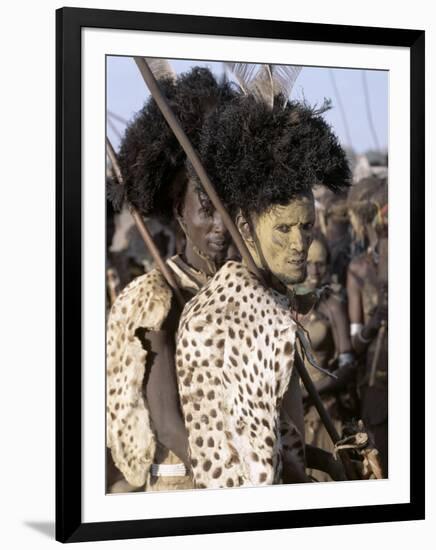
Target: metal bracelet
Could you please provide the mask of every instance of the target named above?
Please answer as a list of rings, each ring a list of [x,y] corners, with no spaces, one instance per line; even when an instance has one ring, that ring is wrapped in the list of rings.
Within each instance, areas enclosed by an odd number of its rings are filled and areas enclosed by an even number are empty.
[[[184,463],[170,464],[157,464],[153,463],[151,466],[151,475],[157,477],[182,477],[187,475],[187,471]]]
[[[358,334],[363,328],[363,324],[359,323],[351,323],[350,326],[350,333],[351,337]]]

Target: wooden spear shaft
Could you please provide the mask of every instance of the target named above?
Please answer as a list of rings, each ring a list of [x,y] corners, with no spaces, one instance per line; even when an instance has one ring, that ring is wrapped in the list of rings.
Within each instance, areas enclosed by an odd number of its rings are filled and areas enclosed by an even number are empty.
[[[132,206],[130,206],[130,211],[140,234],[143,239],[146,246],[153,258],[156,264],[173,291],[181,308],[186,304],[182,294],[172,273],[165,262],[162,258],[142,217],[136,209]],[[120,185],[124,184],[123,179],[116,155],[115,151],[109,139],[106,137],[107,152],[112,164],[116,179]]]
[[[242,237],[232,219],[223,205],[198,156],[160,89],[158,83],[144,58],[140,57],[133,57],[146,85],[165,119],[172,130],[193,166],[205,191],[209,197],[213,205],[222,217],[224,223],[240,253],[250,271],[266,284],[265,277],[256,265]],[[313,400],[330,436],[335,432],[337,436],[332,442],[336,443],[339,439],[335,427],[321,400],[315,387],[310,378],[303,361],[297,361],[297,369],[309,395]],[[349,468],[344,464],[350,479],[356,479],[355,473],[351,474],[351,464],[348,457],[340,454],[345,463],[348,458]]]

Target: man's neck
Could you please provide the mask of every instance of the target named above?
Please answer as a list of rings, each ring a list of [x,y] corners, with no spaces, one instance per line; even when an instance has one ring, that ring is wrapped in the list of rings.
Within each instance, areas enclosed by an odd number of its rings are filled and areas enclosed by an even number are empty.
[[[209,262],[198,255],[195,251],[191,243],[187,242],[185,249],[184,256],[186,261],[190,266],[196,270],[204,273],[208,275],[213,275],[214,273],[211,267]]]

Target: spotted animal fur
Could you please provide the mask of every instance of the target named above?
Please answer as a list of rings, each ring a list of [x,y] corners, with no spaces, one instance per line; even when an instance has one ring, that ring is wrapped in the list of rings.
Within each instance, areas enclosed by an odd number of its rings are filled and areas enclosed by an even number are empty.
[[[107,445],[111,450],[114,463],[131,486],[139,487],[145,484],[156,451],[156,441],[151,425],[148,408],[143,396],[142,387],[144,376],[146,353],[135,333],[138,328],[153,330],[160,329],[170,310],[172,293],[159,271],[153,270],[147,274],[137,278],[123,290],[113,305],[109,316],[107,330]]]
[[[193,474],[196,486],[210,488],[261,485],[281,483],[282,459],[297,453],[299,460],[304,461],[302,437],[290,419],[280,421],[280,409],[283,396],[289,384],[294,366],[294,351],[296,327],[291,315],[286,297],[262,285],[240,262],[228,262],[186,306],[179,325],[176,355],[176,366],[182,407],[189,438]]]

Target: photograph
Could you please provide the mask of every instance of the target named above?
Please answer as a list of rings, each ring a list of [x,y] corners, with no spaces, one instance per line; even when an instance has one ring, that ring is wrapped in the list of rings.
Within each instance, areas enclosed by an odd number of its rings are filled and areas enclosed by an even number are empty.
[[[432,396],[436,351],[434,243],[436,185],[431,184],[436,109],[432,108],[436,45],[431,2],[391,3],[369,0],[361,5],[341,0],[302,2],[221,0],[215,4],[190,0],[75,1],[73,6],[52,0],[7,4],[3,19],[2,95],[3,161],[2,259],[3,367],[2,549],[48,550],[60,544],[104,544],[104,550],[143,548],[165,550],[270,550],[378,550],[379,546],[401,550],[436,537],[435,486],[432,466],[436,401]]]
[[[388,71],[231,62],[106,56],[107,159],[107,471],[107,492],[162,491],[388,478]],[[183,137],[167,122],[158,99],[144,89],[143,65],[148,66],[168,107],[183,131]],[[194,148],[220,202],[215,206],[202,183],[204,176],[185,154],[185,141]],[[232,239],[228,216],[246,245],[241,250]],[[314,385],[306,387],[295,365],[300,360]],[[151,244],[141,235],[146,227]],[[170,278],[160,267],[165,261]]]
[[[423,301],[418,281],[423,280],[424,84],[424,31],[119,11],[64,8],[57,11],[57,270],[56,539],[69,542],[246,531],[407,520],[424,518],[424,398],[422,329]]]

